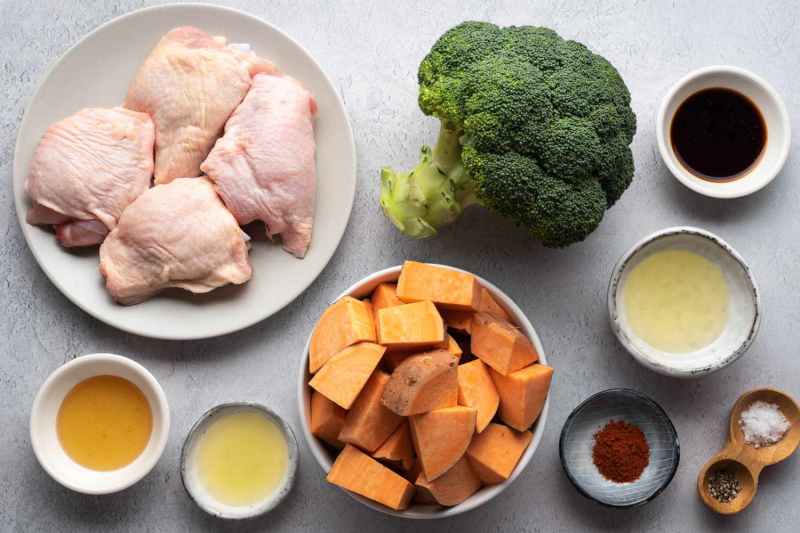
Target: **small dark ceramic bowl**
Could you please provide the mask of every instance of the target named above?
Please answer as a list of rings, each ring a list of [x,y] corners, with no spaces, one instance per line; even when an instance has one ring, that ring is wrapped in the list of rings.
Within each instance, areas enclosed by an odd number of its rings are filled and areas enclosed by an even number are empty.
[[[625,509],[641,506],[654,499],[669,485],[677,470],[680,457],[680,446],[675,428],[661,407],[643,394],[627,389],[610,389],[591,396],[577,407],[568,418],[561,432],[559,448],[561,464],[568,478],[580,493],[592,501],[606,507]],[[600,430],[612,419],[616,421],[622,420],[640,427],[645,434],[650,450],[650,462],[638,480],[628,483],[614,483],[604,478],[593,464],[592,451],[595,433]]]
[[[280,417],[270,409],[259,404],[242,402],[233,402],[215,406],[200,417],[188,434],[181,453],[181,477],[185,490],[195,504],[208,513],[219,518],[234,520],[247,520],[261,516],[273,510],[284,500],[291,490],[297,477],[298,459],[298,448],[295,436],[290,426]],[[232,507],[214,500],[203,488],[199,482],[194,468],[195,452],[200,439],[214,422],[223,416],[241,412],[256,413],[276,425],[287,444],[288,462],[283,480],[274,493],[259,503],[244,507]]]

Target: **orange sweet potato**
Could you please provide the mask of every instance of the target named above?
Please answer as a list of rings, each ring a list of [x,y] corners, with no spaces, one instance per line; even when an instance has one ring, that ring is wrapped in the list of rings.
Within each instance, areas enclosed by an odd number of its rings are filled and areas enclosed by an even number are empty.
[[[413,446],[407,421],[404,421],[394,432],[375,452],[371,454],[373,458],[377,459],[391,467],[401,470],[407,470],[411,468],[413,462],[414,456]]]
[[[350,297],[344,297],[327,308],[322,314],[312,334],[309,351],[309,360],[310,372],[314,374],[336,353],[357,342],[376,342],[376,334],[373,316],[365,303]]]
[[[383,392],[382,401],[384,406],[401,416],[408,416],[433,410],[457,405],[458,397],[457,357],[441,348],[420,354],[409,356],[397,366]]]
[[[378,343],[386,346],[392,350],[404,350],[423,349],[445,342],[445,330],[443,321],[438,311],[432,302],[427,301],[381,309],[378,313]]]
[[[349,409],[380,362],[386,348],[377,344],[364,342],[352,345],[332,356],[311,380],[309,385],[345,409]]]
[[[471,349],[473,354],[502,375],[506,375],[522,368],[538,360],[538,354],[532,343],[516,328],[507,322],[489,313],[476,313],[473,318],[472,328]]]
[[[372,298],[375,319],[377,324],[377,316],[380,309],[402,305],[405,303],[398,298],[396,293],[397,285],[393,283],[382,283],[377,286],[372,295],[371,300]]]
[[[385,407],[381,402],[381,397],[384,389],[389,380],[389,375],[377,369],[369,379],[349,411],[344,424],[338,438],[342,442],[352,444],[370,453],[378,449],[402,422],[403,418]]]
[[[498,391],[500,398],[499,414],[501,419],[509,426],[520,431],[528,430],[538,417],[542,410],[548,393],[553,370],[552,368],[541,364],[532,364],[522,369],[504,376],[491,368],[492,377]]]
[[[461,457],[465,452],[473,436],[477,415],[477,410],[467,407],[457,406],[432,411],[409,417],[410,427],[415,451],[420,461],[427,481],[433,481],[450,469]]]
[[[464,454],[449,470],[433,481],[429,481],[423,471],[418,478],[416,482],[417,491],[422,494],[425,499],[431,498],[439,504],[447,506],[453,506],[463,502],[481,487],[481,481],[472,466],[468,458]]]
[[[467,363],[458,366],[458,404],[464,406],[473,408],[477,410],[476,433],[481,433],[495,416],[499,405],[499,396],[488,368],[479,358]]]
[[[373,322],[374,320],[374,307],[371,300],[368,298],[366,298],[362,300],[362,301],[366,307],[369,314],[373,316]]]
[[[486,485],[500,483],[508,478],[532,439],[532,433],[528,431],[520,432],[499,424],[493,423],[488,425],[482,433],[474,437],[466,453],[481,482]]]
[[[463,335],[471,335],[472,327],[472,321],[474,313],[470,311],[456,311],[442,310],[441,314],[446,324],[449,329]]]
[[[337,458],[327,476],[327,481],[397,510],[407,509],[414,492],[414,486],[401,476],[359,450],[353,446],[348,444]]]
[[[403,477],[413,484],[415,485],[421,474],[422,470],[421,464],[418,458],[415,458],[412,463],[411,467],[406,471],[400,472]],[[439,505],[432,496],[428,490],[416,488],[412,501],[416,503],[431,505]]]
[[[481,290],[481,296],[478,311],[483,312],[490,313],[507,322],[511,323],[512,321],[510,317],[506,312],[494,299],[488,292],[486,288],[482,287]]]
[[[344,447],[344,443],[338,440],[338,436],[344,423],[347,413],[347,411],[327,398],[322,394],[316,391],[312,391],[311,400],[311,433],[336,448],[340,449]]]
[[[439,308],[466,311],[477,311],[480,301],[480,284],[473,275],[440,267],[412,261],[405,261],[397,284],[397,295],[400,300],[410,303],[428,300],[433,301]]]
[[[447,339],[447,345],[444,349],[458,358],[460,358],[463,353],[462,349],[453,337],[449,335],[446,335]]]

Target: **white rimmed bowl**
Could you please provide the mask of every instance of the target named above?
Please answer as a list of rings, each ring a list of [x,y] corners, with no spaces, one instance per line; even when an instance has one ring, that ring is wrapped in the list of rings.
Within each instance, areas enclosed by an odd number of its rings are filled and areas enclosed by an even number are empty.
[[[703,195],[719,198],[735,198],[748,195],[766,186],[778,175],[787,159],[791,145],[791,124],[785,105],[776,90],[759,76],[742,68],[718,65],[701,68],[680,79],[669,91],[663,100],[657,116],[657,141],[661,155],[667,167],[676,178],[689,188]],[[688,97],[701,90],[710,88],[728,88],[745,95],[757,106],[765,120],[767,131],[767,141],[760,160],[752,170],[742,177],[728,182],[711,182],[694,175],[685,168],[678,159],[673,148],[670,133],[673,117],[678,108]]]
[[[40,464],[49,475],[60,484],[72,490],[87,494],[108,494],[130,487],[150,472],[161,456],[167,443],[170,426],[170,416],[167,399],[160,385],[148,370],[131,359],[111,354],[93,354],[79,357],[63,365],[50,375],[40,389],[33,403],[30,421],[30,435],[34,452]],[[150,439],[143,452],[131,463],[114,471],[95,471],[79,465],[66,454],[59,443],[56,427],[57,414],[66,395],[75,385],[89,378],[101,375],[119,376],[131,382],[141,390],[151,407],[153,423]]]
[[[749,347],[755,338],[761,321],[762,309],[760,293],[753,275],[743,258],[723,240],[715,235],[702,229],[690,227],[673,227],[656,232],[643,238],[626,251],[614,267],[608,290],[608,310],[611,327],[619,341],[637,362],[654,371],[668,376],[688,378],[701,376],[725,367],[737,360]],[[695,352],[676,354],[655,349],[635,335],[627,323],[622,297],[625,284],[631,271],[650,255],[670,249],[686,250],[701,255],[719,267],[729,287],[731,299],[728,325],[720,337],[712,344]]]
[[[197,506],[208,513],[219,518],[234,520],[248,520],[266,514],[278,506],[287,496],[294,485],[297,476],[298,462],[298,452],[297,441],[291,428],[283,419],[270,409],[260,404],[244,402],[232,402],[215,406],[200,417],[188,434],[181,453],[181,476],[183,485],[188,495]],[[196,451],[201,438],[214,422],[226,415],[240,412],[256,413],[276,425],[280,431],[287,445],[288,462],[285,474],[277,490],[261,502],[249,506],[235,507],[219,502],[209,495],[200,482],[194,467],[196,460]]]
[[[508,479],[496,485],[485,486],[462,503],[452,507],[412,504],[407,510],[397,511],[344,489],[351,496],[366,506],[390,515],[414,519],[433,519],[454,516],[474,509],[486,503],[508,488],[526,467],[531,460],[542,438],[550,402],[549,392],[541,413],[532,427],[533,438]],[[311,392],[308,383],[311,378],[308,367],[310,335],[304,349],[300,364],[298,388],[298,398],[300,417],[303,433],[314,456],[325,472],[329,472],[335,458],[334,450],[312,434],[310,428],[310,404]],[[532,325],[520,308],[506,295],[496,287],[482,278],[476,276],[480,283],[509,315],[513,322],[534,345],[539,355],[539,363],[547,364],[545,352],[541,342]],[[382,282],[397,282],[402,266],[395,266],[372,274],[353,285],[338,297],[351,296],[358,299],[366,297]],[[460,269],[443,265],[436,265],[456,271],[467,272]]]

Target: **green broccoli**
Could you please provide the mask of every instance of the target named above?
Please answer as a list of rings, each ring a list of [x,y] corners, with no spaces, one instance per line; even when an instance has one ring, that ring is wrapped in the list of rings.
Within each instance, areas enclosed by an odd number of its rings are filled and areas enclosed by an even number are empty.
[[[419,67],[419,109],[442,120],[435,148],[423,147],[417,168],[401,175],[388,166],[381,172],[381,206],[385,215],[406,235],[422,238],[434,235],[441,226],[452,223],[466,206],[477,204],[524,227],[547,247],[563,247],[582,240],[598,227],[605,211],[613,205],[631,183],[634,169],[630,145],[636,130],[636,117],[630,106],[630,93],[615,67],[577,42],[564,40],[550,29],[527,26],[502,28],[484,22],[465,22],[443,33]]]

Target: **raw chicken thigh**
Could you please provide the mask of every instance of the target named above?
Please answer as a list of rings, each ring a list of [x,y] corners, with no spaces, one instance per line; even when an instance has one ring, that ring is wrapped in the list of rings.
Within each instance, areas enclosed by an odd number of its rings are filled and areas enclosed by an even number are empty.
[[[315,145],[312,116],[316,113],[316,105],[310,93],[295,79],[281,75],[259,74],[254,77],[250,91],[225,125],[225,135],[219,139],[201,168],[209,177],[230,211],[242,225],[261,219],[266,223],[268,236],[281,234],[284,249],[301,258],[305,255],[312,234],[315,198]]]
[[[131,204],[123,214],[116,229],[110,233],[101,247],[99,272],[105,277],[107,290],[120,304],[131,305],[143,302],[166,288],[177,287],[196,293],[204,293],[229,283],[242,284],[251,278],[252,269],[248,257],[245,235],[215,192],[210,181],[204,177],[176,179],[169,184],[152,188]]]
[[[225,37],[214,37],[194,27],[185,26],[171,30],[161,40],[142,65],[129,89],[124,105],[128,109],[145,112],[152,116],[156,129],[155,184],[163,184],[182,177],[195,177],[200,175],[200,166],[222,131],[226,121],[248,92],[252,76],[259,72],[272,72],[274,68],[272,64],[237,46],[226,46]]]
[[[64,246],[87,246],[102,242],[107,234],[116,227],[122,212],[137,198],[149,188],[153,172],[154,125],[147,114],[116,107],[96,107],[81,110],[75,114],[54,124],[44,133],[37,147],[25,186],[25,193],[31,197],[33,206],[25,215],[29,224],[55,225],[57,236]]]

